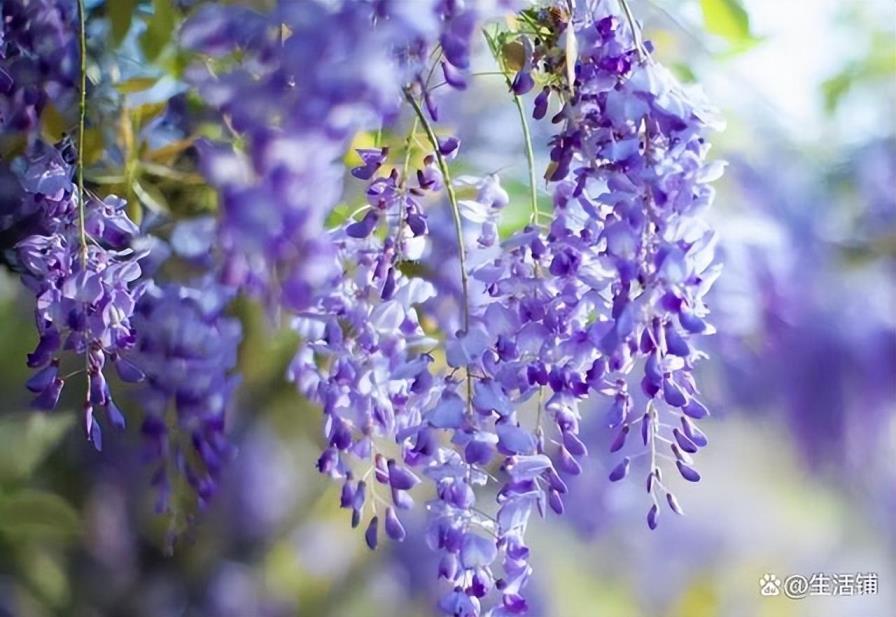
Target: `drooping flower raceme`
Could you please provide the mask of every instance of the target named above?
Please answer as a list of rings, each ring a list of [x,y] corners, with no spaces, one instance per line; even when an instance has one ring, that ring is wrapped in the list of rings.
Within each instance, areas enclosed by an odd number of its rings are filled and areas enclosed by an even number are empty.
[[[17,256],[23,270],[22,281],[36,298],[35,319],[40,341],[28,358],[28,365],[36,370],[26,386],[37,394],[33,404],[40,409],[54,409],[65,382],[60,366],[66,355],[77,357],[76,371],[87,373],[87,391],[84,404],[85,431],[98,449],[102,446],[101,422],[93,415],[96,408],[104,408],[110,423],[123,428],[124,418],[111,397],[104,373],[107,361],[114,364],[121,379],[127,382],[141,381],[143,375],[123,354],[133,347],[136,334],[131,321],[135,305],[141,294],[139,255],[128,247],[138,230],[123,210],[125,202],[113,196],[101,200],[85,194],[82,231],[77,189],[71,181],[72,168],[56,148],[38,145],[20,161],[21,183],[27,200],[39,203],[48,229],[43,233],[29,236],[17,244]]]
[[[345,480],[341,505],[353,511],[353,525],[360,524],[367,499],[376,490],[368,475],[373,472],[376,483],[387,485],[392,497],[383,521],[388,536],[401,540],[404,532],[395,510],[407,508],[413,503],[407,491],[420,480],[405,467],[428,461],[434,446],[433,437],[422,423],[421,414],[437,394],[430,371],[431,357],[428,353],[436,344],[420,326],[416,307],[431,298],[435,291],[430,283],[401,272],[402,262],[418,258],[428,227],[419,201],[426,192],[441,189],[441,179],[429,169],[420,170],[413,181],[395,168],[386,176],[373,176],[386,159],[386,150],[360,151],[364,165],[353,170],[353,175],[369,181],[365,207],[349,222],[332,232],[332,241],[337,248],[332,279],[309,309],[294,317],[294,326],[305,340],[289,369],[289,377],[305,396],[321,405],[325,414],[324,431],[328,445],[317,464],[321,472]],[[370,519],[367,541],[373,547],[377,542],[378,516]],[[385,458],[388,452],[396,449],[396,444],[407,445],[397,458]]]
[[[108,388],[105,369],[112,363],[122,382],[140,382],[149,377],[140,397],[147,414],[142,428],[152,460],[158,465],[154,481],[160,490],[160,507],[166,510],[172,475],[183,475],[203,505],[211,494],[231,447],[224,438],[224,414],[235,382],[230,376],[240,335],[239,324],[221,313],[232,294],[210,283],[194,288],[172,285],[160,288],[145,277],[138,262],[143,255],[129,248],[140,231],[124,212],[125,202],[113,196],[101,200],[85,191],[82,196],[73,180],[78,153],[69,137],[52,147],[40,140],[38,119],[49,105],[66,117],[76,101],[79,52],[76,1],[4,2],[0,51],[0,134],[20,132],[28,143],[25,154],[16,158],[3,172],[6,179],[0,228],[16,242],[14,253],[5,257],[21,273],[25,286],[36,296],[35,318],[40,341],[26,361],[36,371],[25,386],[35,393],[34,406],[46,410],[55,408],[67,379],[86,374],[84,418],[87,435],[98,449],[102,446],[101,423],[95,412],[104,409],[109,422],[121,428],[125,421]]]
[[[25,385],[36,395],[32,404],[41,409],[55,408],[68,375],[86,375],[83,409],[86,434],[98,449],[102,446],[101,424],[94,412],[103,408],[110,423],[122,428],[125,419],[112,398],[104,373],[108,363],[114,364],[123,381],[140,381],[143,374],[122,355],[133,346],[135,335],[130,319],[141,293],[139,255],[129,247],[138,230],[124,211],[125,201],[111,195],[102,200],[78,188],[73,181],[77,151],[68,137],[52,147],[41,141],[39,120],[50,104],[62,118],[70,117],[79,88],[76,84],[79,67],[77,3],[53,0],[3,2],[0,37],[0,135],[22,135],[26,150],[2,170],[5,185],[0,230],[9,233],[14,253],[5,257],[22,275],[22,281],[35,298],[35,320],[40,342],[26,361],[35,372]]]
[[[455,296],[454,308],[465,318],[436,318],[461,329],[449,334],[441,351],[450,370],[431,374],[427,354],[409,362],[408,348],[383,337],[382,326],[406,328],[409,342],[422,335],[417,316],[393,305],[401,276],[391,260],[396,224],[378,232],[383,213],[369,206],[339,232],[343,276],[334,280],[338,298],[326,294],[316,315],[301,316],[296,325],[309,341],[293,363],[292,376],[306,394],[325,405],[327,447],[318,468],[345,479],[341,505],[352,509],[355,524],[370,494],[369,475],[391,486],[393,501],[385,515],[386,528],[399,537],[393,510],[410,504],[404,492],[419,481],[400,465],[417,466],[435,484],[436,498],[429,502],[428,543],[442,554],[439,574],[453,586],[439,606],[447,614],[478,616],[495,591],[501,599],[491,615],[521,614],[528,608],[522,592],[531,571],[524,534],[532,512],[564,511],[565,476],[578,474],[587,447],[578,434],[581,403],[593,392],[609,397],[607,424],[619,432],[613,449],[620,450],[633,427],[639,430],[649,458],[650,527],[656,526],[660,497],[680,511],[659,470],[660,444],[668,444],[683,477],[698,480],[689,458],[706,440],[690,419],[706,415],[689,372],[699,353],[691,351],[689,334],[709,331],[701,298],[712,281],[712,234],[696,217],[713,197],[707,185],[717,168],[705,165],[704,133],[712,126],[712,115],[648,58],[634,35],[602,6],[564,19],[549,11],[528,14],[553,32],[533,48],[523,66],[548,85],[536,99],[535,116],[545,116],[552,94],[564,92],[547,178],[554,183],[554,210],[546,227],[539,220],[502,242],[496,226],[508,198],[494,176],[472,181],[476,197],[460,201],[447,191],[458,225],[480,226],[470,246],[466,229],[457,230],[461,277],[433,291]],[[489,516],[478,498],[495,462],[501,462],[497,511]],[[370,183],[371,205],[391,203],[392,191],[403,183],[395,171]],[[362,151],[363,166],[353,173],[369,179],[384,161],[382,151]],[[371,435],[388,436],[401,446],[402,458],[385,459]],[[562,39],[579,41],[575,67],[563,67]],[[378,516],[367,523],[366,542],[374,547],[378,540]],[[611,481],[627,475],[634,453],[609,473]],[[636,369],[644,374],[640,394],[631,390],[628,376]],[[426,101],[427,90],[418,83],[407,95]],[[364,477],[354,478],[356,458],[364,462]],[[437,150],[441,143],[429,128],[426,135]],[[450,435],[450,446],[435,438],[440,432]],[[422,303],[433,290],[410,300]],[[437,155],[440,173],[446,157]],[[418,119],[427,124],[415,103]]]
[[[239,7],[205,6],[186,23],[180,37],[184,46],[222,61],[238,49],[243,59],[220,74],[204,65],[194,68],[189,78],[219,112],[226,124],[245,141],[246,156],[223,157],[219,149],[208,147],[200,152],[207,180],[220,191],[219,246],[225,259],[224,282],[264,299],[267,304],[300,312],[311,303],[314,292],[329,276],[333,250],[324,233],[324,219],[341,194],[342,166],[338,163],[348,139],[359,129],[375,127],[396,111],[399,99],[396,66],[391,53],[393,41],[382,28],[372,28],[373,14],[368,6],[349,3],[335,9],[318,2],[283,3],[266,15]]]
[[[584,264],[595,264],[603,274],[603,284],[584,279],[586,288],[598,294],[607,313],[589,326],[589,338],[600,353],[607,371],[597,389],[613,398],[606,421],[618,433],[612,450],[621,450],[630,431],[637,431],[648,455],[647,486],[653,502],[647,517],[651,528],[657,525],[661,497],[679,514],[679,505],[662,478],[660,449],[668,450],[681,476],[692,483],[701,479],[690,458],[707,440],[692,421],[708,415],[690,370],[701,355],[692,340],[695,335],[710,333],[703,297],[719,273],[719,265],[713,264],[715,235],[700,216],[711,203],[714,192],[708,183],[720,176],[722,163],[706,163],[706,133],[720,124],[700,95],[679,85],[669,72],[653,61],[635,33],[604,7],[591,14],[575,16],[570,24],[578,47],[575,77],[553,121],[562,127],[551,143],[551,164],[547,176],[554,186],[555,217],[547,240],[551,242],[570,240],[585,247],[571,246],[552,260],[551,271],[574,274]],[[624,457],[610,473],[611,481],[626,476],[636,454]],[[639,395],[630,392],[627,376],[634,371],[641,373]],[[544,66],[553,70],[558,50],[545,49]]]
[[[443,498],[431,508],[433,544],[447,552],[440,573],[456,586],[441,604],[447,614],[478,614],[481,600],[490,592],[494,560],[502,554],[504,576],[495,582],[503,598],[492,614],[519,614],[527,609],[521,592],[530,572],[524,533],[532,511],[563,513],[564,476],[577,475],[588,448],[578,435],[581,403],[593,392],[609,398],[605,423],[616,431],[612,451],[620,451],[634,428],[646,449],[623,458],[608,474],[611,481],[623,479],[640,456],[648,456],[647,487],[652,500],[646,522],[655,528],[662,504],[680,514],[681,508],[662,476],[660,460],[671,460],[686,481],[700,480],[690,457],[707,441],[692,421],[708,414],[689,370],[702,355],[693,348],[693,335],[711,332],[702,298],[718,273],[713,263],[714,233],[698,218],[714,196],[707,183],[718,176],[722,165],[705,163],[705,134],[718,124],[698,94],[686,92],[641,49],[636,35],[602,6],[594,12],[583,10],[565,21],[549,10],[528,15],[554,32],[533,53],[547,86],[535,100],[535,117],[544,117],[552,94],[564,99],[554,119],[562,128],[552,140],[551,162],[546,178],[554,184],[553,215],[546,229],[535,223],[500,243],[500,251],[484,264],[469,269],[473,279],[483,284],[486,301],[465,299],[471,314],[467,327],[445,343],[448,365],[466,370],[473,395],[467,402],[447,387],[438,405],[427,415],[455,433],[452,440],[464,457],[445,451],[429,470],[442,485],[468,487],[470,478],[484,478],[475,469],[501,455],[504,473],[494,520],[477,514],[473,491],[452,506]],[[494,221],[504,202],[493,192],[480,190],[475,200],[462,203],[466,218],[483,226],[473,251],[486,249],[495,243]],[[578,41],[574,67],[567,67],[570,39]],[[472,522],[495,534],[491,540],[469,531]],[[522,417],[526,401],[534,401],[534,419]],[[634,372],[640,373],[640,393],[628,383]],[[465,547],[475,555],[464,562]]]

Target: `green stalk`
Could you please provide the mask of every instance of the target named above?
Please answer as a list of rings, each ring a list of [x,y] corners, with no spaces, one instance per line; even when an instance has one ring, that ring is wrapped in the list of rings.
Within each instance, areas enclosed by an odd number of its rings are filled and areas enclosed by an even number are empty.
[[[423,111],[408,88],[404,92],[406,100],[410,103],[432,146],[439,168],[441,172],[451,208],[456,235],[461,275],[464,333],[469,332],[470,322],[468,284],[468,276],[466,264],[466,251],[464,242],[461,216],[456,194],[453,187],[447,163],[441,153],[437,139],[432,127],[426,118]],[[472,415],[472,378],[469,365],[465,366],[467,405],[467,413]]]
[[[82,266],[86,265],[88,250],[85,220],[84,159],[84,143],[86,107],[87,60],[86,39],[86,14],[84,0],[78,0],[78,8],[80,39],[80,87],[78,140],[77,159],[77,178],[79,203],[78,207],[80,247],[80,255]]]
[[[459,207],[447,164],[439,149],[438,141],[432,127],[426,118],[422,109],[410,91],[406,89],[404,93],[406,99],[411,105],[433,148],[437,163],[441,172],[451,208],[457,240],[461,274],[463,311],[464,317],[464,332],[468,331],[469,325],[468,278],[466,263],[466,251],[463,236],[461,216]]]
[[[531,204],[532,212],[530,216],[530,223],[538,224],[540,216],[537,193],[537,180],[531,134],[521,96],[514,94],[513,99],[520,119],[525,145],[528,166]],[[483,34],[492,53],[501,70],[500,74],[504,76],[508,89],[512,88],[512,82],[501,58],[500,53],[493,38],[483,28]]]
[[[538,225],[540,213],[539,210],[537,192],[537,178],[535,170],[534,154],[533,149],[531,135],[522,101],[520,96],[514,94],[514,101],[517,108],[521,123],[525,144],[529,175],[530,191],[532,212],[530,218],[530,223]]]
[[[640,29],[639,29],[629,6],[627,0],[618,0],[625,14],[635,42],[639,58],[642,62],[646,59],[647,55],[642,42]]]
[[[412,126],[405,142],[405,149],[404,158],[401,175],[401,181],[406,192],[409,188],[408,179],[408,174],[413,147],[413,143],[419,126],[419,119],[415,116],[413,120]],[[395,240],[395,244],[398,257],[400,258],[402,249],[401,239],[405,223],[406,211],[405,198],[402,198],[400,205],[398,227]]]

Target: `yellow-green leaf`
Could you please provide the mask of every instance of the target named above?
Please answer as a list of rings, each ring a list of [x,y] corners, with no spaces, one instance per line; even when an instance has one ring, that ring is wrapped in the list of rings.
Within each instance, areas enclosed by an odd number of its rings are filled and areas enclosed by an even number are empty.
[[[187,138],[171,142],[159,148],[146,152],[144,159],[159,163],[171,163],[182,153],[194,145],[196,137],[192,136]]]
[[[167,101],[160,101],[143,104],[129,108],[135,127],[141,128],[149,121],[162,114],[166,109],[167,105]]]
[[[115,84],[115,88],[121,93],[125,94],[139,92],[152,88],[158,81],[156,77],[135,77]]]
[[[363,164],[362,160],[355,150],[359,149],[372,148],[376,147],[376,136],[374,132],[368,131],[361,131],[355,134],[344,156],[343,161],[347,167],[353,167]]]
[[[43,135],[48,141],[53,142],[57,141],[72,128],[71,123],[59,113],[59,111],[53,103],[49,102],[44,108],[41,113],[41,123]]]
[[[757,42],[751,33],[750,28],[749,16],[739,0],[700,0],[705,26],[708,32],[726,39],[734,51],[743,51]]]
[[[511,71],[518,71],[522,69],[526,61],[526,57],[525,48],[523,44],[517,40],[508,42],[504,45],[501,51],[505,67]]]
[[[160,54],[172,37],[176,22],[176,15],[173,7],[173,3],[168,0],[153,0],[153,14],[147,19],[147,27],[140,39],[141,49],[149,62],[155,60]]]
[[[115,46],[120,45],[130,29],[134,12],[140,0],[116,0],[111,2],[106,3],[106,11],[111,27],[111,34],[112,40]]]
[[[69,599],[71,591],[69,581],[63,566],[64,562],[61,551],[56,547],[51,545],[31,542],[18,547],[16,558],[17,566],[20,572],[35,589],[40,593],[41,597],[57,608],[61,608]]]
[[[105,146],[103,135],[99,128],[86,128],[84,134],[84,161],[86,165],[91,165],[98,162],[102,157],[104,152]]]

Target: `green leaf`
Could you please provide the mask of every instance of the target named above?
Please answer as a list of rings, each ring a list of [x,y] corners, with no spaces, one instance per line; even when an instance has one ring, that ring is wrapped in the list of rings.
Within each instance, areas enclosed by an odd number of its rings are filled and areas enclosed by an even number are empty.
[[[501,49],[501,56],[505,68],[509,71],[518,71],[522,69],[526,60],[525,49],[522,43],[515,39],[504,44]]]
[[[81,532],[81,522],[78,512],[63,498],[55,494],[39,490],[23,489],[10,494],[0,495],[0,533],[17,540],[26,539],[48,539],[59,540],[73,538]]]
[[[170,0],[153,0],[153,14],[148,18],[146,30],[140,38],[140,46],[147,60],[152,61],[156,59],[170,40],[174,32],[176,23],[176,15]]]
[[[848,70],[840,73],[822,83],[821,87],[824,98],[826,111],[830,113],[836,109],[844,95],[852,88],[854,79],[852,71]]]
[[[673,72],[682,82],[691,83],[697,81],[696,76],[690,66],[685,63],[680,62],[678,63],[673,63],[669,66]]]
[[[147,123],[164,112],[167,105],[167,101],[160,101],[158,102],[146,103],[129,108],[134,129],[138,131],[144,127]]]
[[[892,83],[893,78],[896,74],[896,39],[886,34],[874,32],[872,36],[872,41],[867,55],[863,58],[849,63],[839,72],[822,83],[821,87],[825,102],[825,107],[828,112],[835,111],[843,98],[854,88],[864,86],[869,86],[873,87],[879,82],[883,84]]]
[[[0,418],[0,483],[26,479],[58,443],[75,421],[74,415],[58,412],[52,415],[33,412],[7,414]]]
[[[733,51],[744,51],[759,41],[750,32],[749,16],[739,0],[699,0],[704,18],[704,24],[708,32],[721,37],[728,41]]]
[[[111,27],[111,35],[113,43],[116,47],[120,45],[126,36],[130,29],[134,12],[140,0],[114,0],[116,1],[106,3],[107,9],[107,14]]]
[[[136,77],[114,84],[117,91],[123,94],[135,93],[147,90],[153,87],[159,80],[155,77]]]
[[[91,165],[99,161],[103,156],[105,148],[104,137],[102,131],[96,127],[86,128],[84,135],[84,161],[86,165]]]
[[[41,125],[43,134],[46,139],[52,143],[60,139],[71,130],[72,124],[72,118],[63,116],[59,109],[50,101],[44,108],[41,114]]]

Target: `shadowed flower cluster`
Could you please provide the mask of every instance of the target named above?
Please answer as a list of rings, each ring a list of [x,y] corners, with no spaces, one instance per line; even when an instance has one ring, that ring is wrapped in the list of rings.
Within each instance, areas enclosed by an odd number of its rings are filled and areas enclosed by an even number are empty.
[[[236,364],[238,346],[242,335],[240,323],[223,313],[232,295],[224,288],[208,281],[191,287],[170,283],[163,286],[149,285],[136,307],[134,324],[139,334],[133,358],[146,374],[146,388],[139,395],[145,414],[141,428],[149,461],[156,466],[152,482],[159,492],[158,511],[168,511],[174,479],[182,477],[196,494],[200,507],[204,507],[215,491],[222,470],[234,452],[225,432],[226,417],[238,379],[232,372]]]
[[[51,104],[60,112],[65,112],[74,101],[78,71],[78,50],[75,0],[5,0],[0,8],[0,135],[31,131],[37,128],[41,114],[47,105]]]

